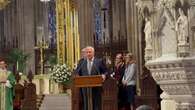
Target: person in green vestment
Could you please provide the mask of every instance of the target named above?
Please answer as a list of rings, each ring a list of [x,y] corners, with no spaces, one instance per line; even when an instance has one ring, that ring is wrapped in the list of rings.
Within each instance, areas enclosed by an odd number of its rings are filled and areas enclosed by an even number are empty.
[[[12,72],[8,71],[7,70],[6,66],[7,66],[5,62],[6,61],[1,60],[3,61],[0,61],[1,69],[7,71],[6,74],[7,72],[7,77],[6,81],[3,82],[1,82],[5,84],[5,110],[13,110],[13,104],[14,92],[13,88],[14,90],[14,86],[16,82],[14,74]]]

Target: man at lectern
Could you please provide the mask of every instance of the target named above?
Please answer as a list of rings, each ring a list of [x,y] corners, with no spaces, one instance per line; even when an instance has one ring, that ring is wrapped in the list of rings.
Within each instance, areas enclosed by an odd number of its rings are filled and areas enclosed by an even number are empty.
[[[93,47],[88,46],[88,47],[85,48],[86,56],[86,58],[82,61],[82,65],[77,66],[77,67],[76,71],[79,76],[83,76],[98,75],[102,75],[103,80],[105,80],[107,71],[106,65],[104,64],[102,60],[99,59],[94,57],[95,52]],[[99,87],[95,87],[93,88],[82,88],[81,90],[82,102],[83,106],[82,110],[101,110],[101,88]]]

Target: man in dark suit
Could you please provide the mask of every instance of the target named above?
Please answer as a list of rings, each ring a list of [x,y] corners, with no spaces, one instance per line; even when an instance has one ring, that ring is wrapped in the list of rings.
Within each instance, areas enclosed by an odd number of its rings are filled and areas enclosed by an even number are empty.
[[[95,52],[93,47],[88,46],[88,47],[85,48],[86,56],[86,58],[80,62],[80,63],[77,67],[76,71],[79,76],[85,76],[98,75],[102,75],[103,80],[105,80],[107,71],[106,65],[103,62],[103,61],[94,57]],[[99,87],[95,87],[93,88],[83,88],[81,89],[81,93],[83,104],[83,110],[101,110],[101,88]],[[92,97],[92,99],[89,98]]]

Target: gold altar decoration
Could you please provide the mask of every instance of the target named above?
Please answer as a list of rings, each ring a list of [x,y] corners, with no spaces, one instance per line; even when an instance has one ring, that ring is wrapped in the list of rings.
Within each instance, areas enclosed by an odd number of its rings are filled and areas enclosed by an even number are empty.
[[[0,0],[0,10],[6,7],[7,5],[10,1],[8,0]]]
[[[60,64],[67,63],[72,69],[78,60],[79,60],[80,56],[80,42],[78,28],[78,12],[77,5],[75,0],[56,0],[56,6],[57,31],[57,43],[58,63]]]
[[[65,63],[65,34],[64,29],[65,31],[64,24],[65,26],[64,17],[64,8],[63,4],[64,0],[56,0],[56,15],[57,31],[57,55],[58,63],[61,64]]]
[[[35,48],[35,49],[39,49],[40,51],[40,59],[41,71],[41,75],[45,74],[44,73],[44,50],[49,48],[49,44],[46,42],[44,41],[46,40],[41,40],[43,41],[39,41],[36,47]]]

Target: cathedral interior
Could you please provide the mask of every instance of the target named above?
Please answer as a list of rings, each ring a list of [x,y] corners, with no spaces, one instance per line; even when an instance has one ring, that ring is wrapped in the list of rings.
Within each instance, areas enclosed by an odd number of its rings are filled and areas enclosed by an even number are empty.
[[[0,0],[0,58],[5,59],[10,70],[15,70],[23,74],[21,78],[22,82],[26,80],[29,72],[33,74],[34,79],[30,78],[36,86],[36,91],[37,99],[42,100],[37,110],[50,110],[42,107],[45,100],[49,100],[46,96],[60,99],[59,95],[65,88],[51,81],[49,77],[50,70],[54,64],[67,64],[73,69],[81,57],[81,49],[87,46],[93,46],[95,50],[95,55],[100,58],[110,59],[111,63],[109,65],[110,69],[114,64],[114,60],[117,53],[122,53],[124,54],[129,52],[133,53],[136,59],[137,68],[136,83],[136,89],[135,108],[143,104],[152,106],[156,110],[195,110],[195,34],[195,0]],[[75,103],[66,97],[66,103]],[[35,110],[27,107],[25,110]],[[107,110],[116,110],[114,109],[104,109]],[[55,96],[52,94],[59,94]],[[72,108],[65,108],[68,110]],[[1,108],[0,110],[5,110]]]

